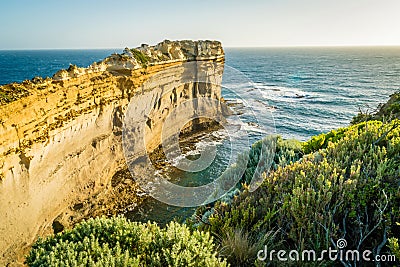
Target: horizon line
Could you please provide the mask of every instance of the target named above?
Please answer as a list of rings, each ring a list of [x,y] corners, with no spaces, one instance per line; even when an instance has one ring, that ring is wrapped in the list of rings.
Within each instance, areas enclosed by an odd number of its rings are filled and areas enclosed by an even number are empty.
[[[278,45],[258,46],[222,46],[225,48],[303,48],[324,48],[324,47],[328,48],[333,47],[331,48],[339,47],[337,48],[344,47],[400,47],[400,44],[354,44],[356,45],[348,44],[344,44],[342,45]]]
[[[221,46],[224,48],[342,48],[372,47],[400,47],[400,44],[344,44],[342,45],[277,45],[255,46]],[[123,47],[110,47],[90,48],[86,47],[82,48],[10,48],[0,48],[0,51],[26,51],[61,50],[122,50],[129,46]]]

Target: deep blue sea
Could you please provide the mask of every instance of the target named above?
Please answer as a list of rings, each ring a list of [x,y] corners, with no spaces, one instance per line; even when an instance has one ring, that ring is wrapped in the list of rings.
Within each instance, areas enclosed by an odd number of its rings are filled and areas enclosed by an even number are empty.
[[[386,102],[390,94],[400,90],[400,47],[344,47],[342,48],[261,48],[257,49],[251,48],[226,49],[226,64],[238,69],[247,75],[262,92],[269,105],[276,107],[273,114],[276,125],[277,132],[285,137],[305,140],[316,134],[340,127],[348,125],[352,117],[357,114],[359,109],[365,112],[374,110],[379,103]]]
[[[0,50],[0,85],[15,82],[20,82],[24,80],[29,80],[36,76],[43,77],[52,77],[58,70],[68,68],[70,63],[82,67],[86,67],[93,63],[100,61],[114,52],[122,52],[122,49],[99,49],[97,50],[12,50]]]
[[[352,118],[360,109],[365,112],[373,112],[379,104],[387,101],[390,94],[400,90],[400,47],[358,47],[344,48],[226,48],[226,73],[234,71],[232,77],[224,78],[222,95],[229,100],[234,97],[225,87],[234,87],[241,93],[252,91],[257,93],[247,95],[264,105],[265,109],[255,115],[261,118],[268,116],[268,124],[272,116],[276,132],[286,138],[295,138],[301,140],[306,140],[314,135],[348,125]],[[119,49],[107,50],[48,50],[26,51],[0,51],[0,85],[16,81],[18,82],[38,76],[52,76],[58,69],[67,68],[71,64],[85,67],[96,61],[99,61],[114,52],[123,52]],[[213,133],[213,138],[198,139],[194,153],[200,153],[210,144],[217,146],[218,152],[213,164],[205,170],[197,173],[186,173],[179,171],[171,171],[170,175],[177,184],[188,186],[196,186],[210,182],[222,173],[221,166],[226,166],[230,146],[222,131]],[[169,206],[150,198],[138,209],[128,215],[131,219],[143,221],[152,220],[164,223],[177,217],[185,218],[193,214],[194,208],[181,208]],[[250,135],[251,142],[260,139],[263,133]],[[248,84],[242,85],[238,76],[246,77]],[[250,132],[257,133],[257,127],[250,123]]]

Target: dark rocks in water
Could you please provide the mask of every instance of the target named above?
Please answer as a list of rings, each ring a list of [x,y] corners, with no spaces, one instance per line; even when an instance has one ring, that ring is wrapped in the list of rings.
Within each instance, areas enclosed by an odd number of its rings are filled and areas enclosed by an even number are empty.
[[[282,97],[286,98],[299,99],[304,98],[307,96],[305,95],[304,95],[296,93],[295,95],[285,95]]]

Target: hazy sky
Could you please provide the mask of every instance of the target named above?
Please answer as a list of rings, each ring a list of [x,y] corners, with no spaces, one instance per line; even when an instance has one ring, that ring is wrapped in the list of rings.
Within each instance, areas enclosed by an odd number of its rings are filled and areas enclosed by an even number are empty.
[[[322,0],[249,0],[243,1],[213,0],[163,0],[142,1],[128,0],[35,0],[0,0],[0,49],[76,48],[105,48],[134,47],[144,43],[154,44],[164,39],[216,39],[222,41],[224,46],[285,46],[308,45],[400,45],[400,0],[336,0],[332,1]]]

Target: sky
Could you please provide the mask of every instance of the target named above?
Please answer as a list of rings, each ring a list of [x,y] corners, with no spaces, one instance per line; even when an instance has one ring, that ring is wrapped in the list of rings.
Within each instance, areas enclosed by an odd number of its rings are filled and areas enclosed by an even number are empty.
[[[172,40],[185,39],[209,39],[221,41],[225,47],[309,46],[378,45],[400,45],[400,0],[337,0],[333,1],[319,0],[248,0],[244,1],[230,0],[140,0],[59,0],[0,0],[0,49],[53,49],[69,48],[73,49],[94,48],[113,48],[136,47],[143,43],[154,44],[166,39]]]

